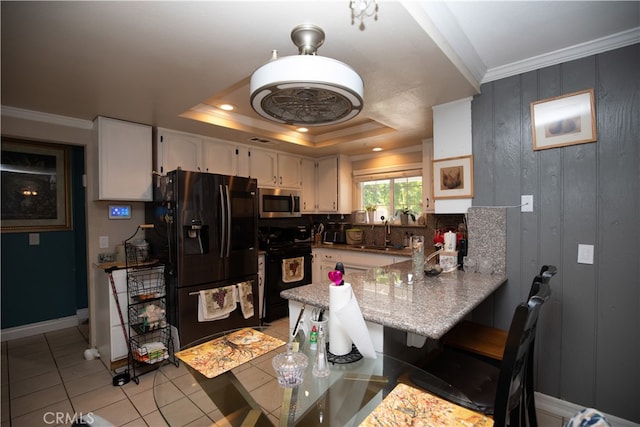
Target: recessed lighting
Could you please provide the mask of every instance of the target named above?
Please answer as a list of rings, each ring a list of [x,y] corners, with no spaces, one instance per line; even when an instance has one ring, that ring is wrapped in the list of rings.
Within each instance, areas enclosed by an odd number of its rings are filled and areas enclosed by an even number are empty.
[[[376,147],[372,149],[372,151],[377,152],[382,151],[383,149],[379,147]]]
[[[302,132],[303,133],[308,132],[308,128],[304,127],[300,127],[296,129],[298,132]]]
[[[226,111],[232,111],[236,108],[232,105],[230,104],[221,104],[220,103],[219,108]]]

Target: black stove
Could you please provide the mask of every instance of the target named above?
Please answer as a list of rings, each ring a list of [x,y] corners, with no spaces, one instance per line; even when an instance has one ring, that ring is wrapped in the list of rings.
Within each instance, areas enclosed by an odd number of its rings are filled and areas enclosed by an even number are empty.
[[[310,228],[305,226],[281,227],[259,227],[259,247],[266,252],[264,317],[265,321],[269,322],[284,317],[288,316],[288,301],[279,296],[281,291],[309,284],[312,280],[312,240]],[[293,266],[297,274],[292,277],[283,277],[283,272],[288,271],[284,268]]]
[[[264,250],[269,253],[274,251],[281,252],[289,249],[294,250],[307,249],[311,250],[312,239],[310,227],[304,226],[279,227],[268,226],[270,227],[259,227],[258,237],[260,250]]]

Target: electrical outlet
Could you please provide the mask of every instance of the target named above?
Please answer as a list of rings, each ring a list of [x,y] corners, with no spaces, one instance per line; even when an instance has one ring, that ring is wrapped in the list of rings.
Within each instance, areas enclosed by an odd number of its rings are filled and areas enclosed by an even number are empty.
[[[101,249],[105,249],[109,247],[109,240],[108,236],[100,236],[99,239],[99,248]]]
[[[593,264],[594,252],[594,245],[580,244],[578,246],[578,253],[577,262],[583,264]]]

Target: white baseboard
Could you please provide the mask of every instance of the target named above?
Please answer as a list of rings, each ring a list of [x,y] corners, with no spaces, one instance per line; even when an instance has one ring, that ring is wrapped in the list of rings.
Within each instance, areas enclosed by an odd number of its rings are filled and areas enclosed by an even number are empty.
[[[577,413],[585,407],[547,395],[541,393],[535,392],[535,405],[537,410],[549,413],[558,417],[562,417],[565,423]],[[611,425],[617,427],[638,427],[638,424],[603,412],[603,414]],[[597,410],[599,408],[593,408]]]
[[[78,315],[29,324],[11,328],[3,329],[0,334],[0,341],[3,342],[10,340],[27,337],[53,331],[78,326],[79,324],[79,319]],[[87,319],[88,317],[88,309],[87,311]]]
[[[76,312],[76,316],[78,320],[79,323],[83,323],[85,321],[89,319],[89,310],[88,308],[84,308],[82,309],[78,309]]]

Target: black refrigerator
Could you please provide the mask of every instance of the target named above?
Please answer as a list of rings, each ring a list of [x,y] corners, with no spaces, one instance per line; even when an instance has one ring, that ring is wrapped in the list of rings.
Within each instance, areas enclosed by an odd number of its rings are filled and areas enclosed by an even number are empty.
[[[154,232],[146,234],[152,255],[164,263],[167,285],[167,316],[171,325],[177,328],[179,342],[181,346],[215,333],[226,330],[259,324],[257,264],[258,244],[257,228],[258,214],[257,180],[248,178],[179,170],[175,170],[157,178],[154,187],[154,202],[145,203],[146,222],[154,225]],[[210,311],[203,314],[203,291],[210,298],[219,291],[226,292],[235,288],[238,301],[236,309],[216,320],[209,320]]]

